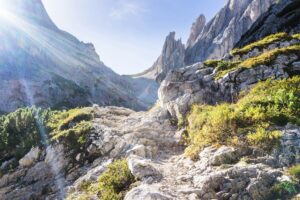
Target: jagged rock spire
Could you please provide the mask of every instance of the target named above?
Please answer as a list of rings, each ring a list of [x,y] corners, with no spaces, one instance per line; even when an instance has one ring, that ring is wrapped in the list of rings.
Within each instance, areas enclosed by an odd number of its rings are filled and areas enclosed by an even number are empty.
[[[187,44],[186,46],[188,47],[193,45],[196,41],[198,37],[202,32],[204,28],[206,23],[206,19],[204,15],[202,13],[193,24],[191,28],[189,39],[188,38]]]

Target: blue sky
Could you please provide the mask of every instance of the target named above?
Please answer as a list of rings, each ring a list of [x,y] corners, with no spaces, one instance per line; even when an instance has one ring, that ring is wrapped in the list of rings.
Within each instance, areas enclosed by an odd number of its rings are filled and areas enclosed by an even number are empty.
[[[101,60],[119,74],[132,74],[140,72],[150,67],[159,55],[166,36],[170,31],[176,31],[177,38],[181,38],[186,42],[192,24],[198,16],[202,13],[210,20],[220,8],[224,6],[226,0],[42,0],[50,16],[58,27],[74,35],[80,40],[87,42],[92,42],[95,46]]]

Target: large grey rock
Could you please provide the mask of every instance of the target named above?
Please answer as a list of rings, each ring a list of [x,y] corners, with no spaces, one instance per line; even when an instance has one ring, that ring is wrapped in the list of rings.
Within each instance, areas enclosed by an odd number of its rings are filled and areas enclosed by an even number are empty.
[[[39,158],[41,151],[39,148],[40,147],[37,147],[33,148],[21,159],[19,161],[20,166],[24,167],[28,167],[34,164]]]
[[[153,188],[146,185],[142,185],[138,187],[133,189],[127,193],[124,199],[125,200],[142,200],[140,199],[147,200],[169,200],[172,198],[167,197],[162,194],[158,190]]]
[[[151,160],[149,160],[136,156],[130,156],[128,159],[128,166],[132,174],[138,179],[148,183],[151,183],[160,179],[161,177],[161,173],[155,168],[151,162]]]

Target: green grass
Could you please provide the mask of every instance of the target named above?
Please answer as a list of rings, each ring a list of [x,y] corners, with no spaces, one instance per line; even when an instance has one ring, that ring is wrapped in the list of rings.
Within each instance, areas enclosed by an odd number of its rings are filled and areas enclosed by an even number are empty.
[[[75,200],[88,199],[91,197],[96,195],[99,199],[104,200],[120,200],[124,199],[126,193],[130,188],[131,185],[135,182],[135,178],[131,173],[128,167],[126,159],[118,160],[109,165],[107,170],[99,177],[97,182],[93,183],[86,182],[81,186],[82,193],[78,196],[73,194],[69,195],[67,199],[71,200]]]
[[[269,51],[261,54],[261,55],[247,59],[242,62],[238,62],[232,63],[232,65],[226,69],[221,69],[217,71],[217,74],[215,78],[217,80],[223,77],[228,73],[239,69],[247,69],[256,67],[262,65],[269,65],[273,64],[273,63],[279,55],[284,55],[295,54],[299,56],[300,56],[300,46],[298,43],[297,45],[287,46],[289,47],[277,48]]]
[[[297,164],[297,165],[290,167],[288,170],[289,175],[290,175],[295,178],[299,180],[300,180],[300,164]]]
[[[93,131],[93,125],[92,121],[93,117],[92,110],[91,108],[77,108],[66,111],[60,112],[55,112],[52,117],[48,121],[47,126],[51,131],[50,136],[53,141],[57,140],[64,143],[69,149],[73,149],[75,154],[80,148],[84,146],[87,142],[87,135]]]
[[[190,113],[187,118],[188,124],[187,128],[190,142],[189,146],[186,150],[186,154],[191,157],[196,159],[198,154],[204,147],[212,145],[247,145],[263,149],[269,151],[278,145],[281,137],[281,133],[271,128],[275,125],[284,126],[289,122],[300,125],[300,77],[296,76],[292,78],[277,81],[271,80],[259,83],[247,94],[240,98],[239,102],[232,104],[222,104],[214,106],[208,105],[194,105]]]
[[[297,184],[293,182],[287,181],[283,181],[285,182],[280,182],[275,184],[272,188],[272,195],[270,199],[289,199],[291,198],[286,198],[296,194],[297,194]]]
[[[286,47],[274,49],[270,51],[264,53],[256,57],[250,58],[240,63],[239,67],[250,68],[252,68],[261,65],[269,65],[273,63],[276,58],[280,55],[287,55],[295,53],[295,54],[300,55],[300,45],[298,44],[299,45],[294,45]]]
[[[281,41],[285,41],[291,39],[291,38],[288,34],[283,32],[284,33],[279,33],[270,35],[258,41],[252,43],[243,47],[243,48],[238,49],[234,49],[231,53],[233,55],[239,55],[246,54],[251,51],[255,48],[262,49],[275,42]]]
[[[300,33],[292,35],[292,38],[295,39],[300,40]]]

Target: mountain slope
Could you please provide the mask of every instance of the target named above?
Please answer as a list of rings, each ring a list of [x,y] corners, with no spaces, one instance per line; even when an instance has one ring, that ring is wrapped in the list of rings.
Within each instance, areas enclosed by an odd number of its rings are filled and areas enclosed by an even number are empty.
[[[13,1],[3,0],[1,3],[7,4],[6,11],[0,15],[1,26],[0,29],[1,38],[0,36],[1,47],[0,56],[1,62],[0,75],[1,79],[0,83],[0,87],[3,88],[0,92],[0,112],[7,112],[12,111],[19,107],[34,105],[45,107],[71,107],[96,103],[100,105],[116,105],[128,107],[140,110],[147,106],[135,97],[132,89],[130,83],[107,67],[101,62],[92,44],[88,44],[81,42],[71,35],[58,29],[48,16],[40,0],[30,0],[26,1],[14,0]]]

